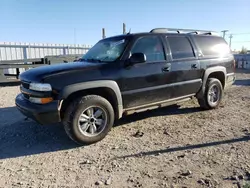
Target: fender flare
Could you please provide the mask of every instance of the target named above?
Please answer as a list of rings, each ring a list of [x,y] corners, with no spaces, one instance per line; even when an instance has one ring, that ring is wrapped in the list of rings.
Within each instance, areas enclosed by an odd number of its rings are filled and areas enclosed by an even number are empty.
[[[222,72],[224,75],[225,80],[226,78],[226,73],[227,75],[226,68],[222,66],[214,66],[216,67],[211,67],[206,69],[204,73],[203,77],[202,81],[203,79],[202,87],[199,92],[198,91],[197,97],[203,97],[204,93],[205,93],[206,85],[208,78],[211,73],[218,72]]]
[[[59,98],[62,100],[67,99],[69,95],[70,95],[75,92],[84,90],[89,89],[91,89],[103,87],[111,89],[115,94],[117,100],[118,106],[118,118],[121,118],[123,113],[123,106],[122,97],[120,89],[118,85],[115,81],[111,80],[99,80],[97,81],[91,81],[69,85],[63,88],[61,92],[60,93]]]

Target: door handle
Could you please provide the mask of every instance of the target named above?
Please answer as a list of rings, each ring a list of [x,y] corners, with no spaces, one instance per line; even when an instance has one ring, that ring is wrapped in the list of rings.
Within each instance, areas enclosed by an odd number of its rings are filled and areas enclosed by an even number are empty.
[[[191,68],[197,69],[197,67],[198,69],[197,64],[193,64],[192,63]]]
[[[171,68],[171,63],[169,63],[165,64],[165,65],[162,69],[163,72],[169,72]]]
[[[164,72],[169,72],[170,70],[170,66],[166,66],[168,67],[163,67],[162,70]]]

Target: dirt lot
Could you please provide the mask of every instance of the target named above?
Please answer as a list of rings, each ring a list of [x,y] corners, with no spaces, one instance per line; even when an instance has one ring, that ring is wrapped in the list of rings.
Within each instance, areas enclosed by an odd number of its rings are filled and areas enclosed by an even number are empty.
[[[66,135],[61,125],[40,126],[30,120],[26,120],[15,108],[14,99],[19,91],[18,86],[6,87],[0,87],[0,187],[110,187],[118,188],[123,187],[218,187],[222,188],[233,187],[240,187],[247,184],[250,180],[250,72],[237,73],[237,82],[225,93],[224,100],[219,109],[210,111],[201,111],[198,107],[197,102],[193,100],[178,107],[170,107],[129,116],[119,121],[117,125],[103,141],[93,145],[82,147],[75,145]],[[135,136],[136,131],[140,133]]]

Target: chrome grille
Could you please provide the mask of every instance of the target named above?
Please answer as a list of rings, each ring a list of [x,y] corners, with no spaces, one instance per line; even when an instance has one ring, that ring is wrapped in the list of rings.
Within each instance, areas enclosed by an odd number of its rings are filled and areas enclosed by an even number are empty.
[[[21,80],[21,87],[19,88],[23,88],[22,87],[26,89],[29,89],[29,82],[26,82]],[[25,99],[29,99],[29,95],[25,93],[22,92],[22,89],[21,91]]]
[[[27,82],[21,81],[22,88],[23,86],[25,89],[29,89],[29,83]]]
[[[23,93],[24,98],[29,99],[29,95]]]

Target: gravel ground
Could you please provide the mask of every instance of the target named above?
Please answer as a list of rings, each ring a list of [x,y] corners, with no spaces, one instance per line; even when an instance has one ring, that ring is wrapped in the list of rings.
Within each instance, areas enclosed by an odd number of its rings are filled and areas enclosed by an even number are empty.
[[[189,101],[178,107],[169,107],[129,116],[120,120],[105,139],[93,145],[81,147],[74,144],[66,135],[61,125],[41,126],[30,120],[26,120],[15,108],[14,99],[19,91],[18,86],[0,87],[0,187],[110,187],[118,188],[123,187],[221,187],[221,188],[246,186],[250,180],[250,72],[237,73],[237,82],[224,94],[224,100],[219,109],[210,111],[201,111],[198,107],[196,100]]]

